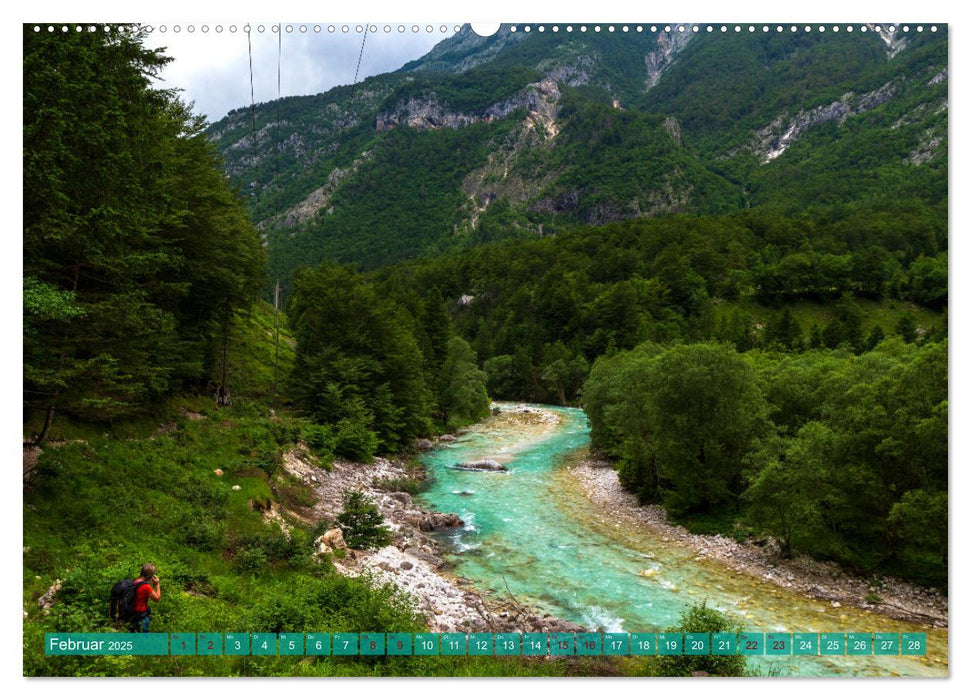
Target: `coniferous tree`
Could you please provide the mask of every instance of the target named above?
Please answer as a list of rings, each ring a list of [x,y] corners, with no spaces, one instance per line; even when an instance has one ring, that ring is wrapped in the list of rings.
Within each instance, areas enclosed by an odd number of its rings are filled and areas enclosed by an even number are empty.
[[[239,199],[229,188],[213,149],[202,132],[203,124],[169,91],[152,88],[150,80],[171,59],[143,47],[141,31],[96,26],[95,30],[53,34],[24,29],[24,356],[25,406],[47,413],[42,440],[57,410],[100,421],[131,414],[188,383],[204,382],[214,364],[213,340],[233,309],[251,304],[261,283],[264,253]]]
[[[346,544],[353,549],[365,549],[378,548],[391,543],[392,537],[390,529],[384,525],[384,521],[374,502],[364,494],[358,491],[349,491],[344,494],[343,503],[343,510],[337,517],[337,522],[340,526]]]

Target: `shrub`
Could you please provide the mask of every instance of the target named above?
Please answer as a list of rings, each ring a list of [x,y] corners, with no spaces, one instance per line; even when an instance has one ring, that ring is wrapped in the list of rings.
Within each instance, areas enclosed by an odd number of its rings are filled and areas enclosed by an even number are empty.
[[[224,527],[209,517],[186,520],[179,531],[179,538],[182,543],[203,551],[215,551],[220,549],[225,541],[225,534]]]
[[[408,477],[400,477],[396,478],[374,479],[373,486],[384,491],[395,492],[405,492],[411,495],[417,495],[420,490],[423,482],[419,479]]]
[[[376,434],[359,421],[350,419],[341,419],[337,425],[337,433],[334,450],[336,455],[355,461],[368,463],[372,461],[378,446],[378,442]]]
[[[262,449],[254,452],[249,461],[249,465],[263,471],[267,476],[271,477],[275,474],[282,463],[282,456],[276,449]]]
[[[244,550],[258,551],[262,553],[266,561],[265,563],[291,559],[297,552],[296,547],[293,541],[286,536],[274,525],[264,527],[254,533],[236,536],[234,543],[238,554]]]
[[[254,547],[244,547],[236,551],[233,561],[233,570],[238,573],[247,574],[256,574],[262,572],[266,567],[268,563],[268,558],[262,549]]]
[[[744,656],[736,655],[718,656],[713,655],[697,656],[682,655],[676,656],[660,656],[650,659],[645,670],[650,672],[646,675],[673,677],[691,676],[692,672],[701,671],[714,676],[737,677],[747,675]],[[671,632],[736,632],[740,630],[730,616],[707,606],[707,600],[699,604],[694,604],[685,609],[680,616],[678,625],[667,630]]]
[[[383,519],[374,503],[363,494],[356,491],[349,491],[344,494],[344,511],[337,516],[337,521],[343,532],[344,539],[348,546],[355,549],[379,548],[391,543],[392,539],[391,531],[383,523]]]
[[[314,453],[319,457],[328,457],[333,455],[335,449],[336,439],[332,426],[313,424],[304,424],[301,428],[301,436],[303,440]]]

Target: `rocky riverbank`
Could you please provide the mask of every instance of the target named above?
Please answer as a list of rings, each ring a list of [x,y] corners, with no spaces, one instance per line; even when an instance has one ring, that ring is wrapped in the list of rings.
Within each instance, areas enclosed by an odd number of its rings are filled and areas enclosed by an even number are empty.
[[[309,524],[333,522],[342,509],[343,494],[350,489],[365,493],[374,501],[393,534],[393,543],[375,551],[348,550],[340,537],[329,532],[317,540],[319,556],[332,556],[335,567],[347,576],[369,575],[378,583],[391,583],[410,596],[433,632],[519,631],[528,632],[578,631],[580,626],[536,612],[512,599],[487,598],[474,590],[468,580],[451,575],[438,543],[429,533],[464,525],[457,515],[428,511],[417,506],[409,493],[394,489],[397,485],[416,478],[416,472],[403,460],[378,458],[371,464],[336,461],[330,471],[321,467],[308,449],[300,447],[284,454],[284,467],[289,474],[314,490],[315,504],[304,513],[287,513]],[[557,424],[545,413],[529,408],[510,415],[504,412],[490,419],[494,421],[518,420],[533,427],[539,435]],[[286,529],[285,517],[275,508],[269,508],[263,515]]]
[[[934,589],[925,589],[893,578],[863,579],[849,575],[834,563],[817,561],[807,557],[788,559],[781,557],[777,548],[771,544],[759,546],[751,542],[741,543],[725,536],[692,534],[682,526],[670,522],[664,509],[655,505],[641,506],[634,495],[627,492],[620,485],[616,471],[606,462],[583,459],[567,467],[569,476],[575,480],[589,499],[611,517],[611,522],[621,522],[627,527],[649,530],[666,542],[673,542],[695,551],[695,559],[715,559],[736,571],[800,593],[809,598],[824,601],[833,607],[852,605],[862,609],[875,611],[887,617],[946,629],[948,622],[948,599]]]

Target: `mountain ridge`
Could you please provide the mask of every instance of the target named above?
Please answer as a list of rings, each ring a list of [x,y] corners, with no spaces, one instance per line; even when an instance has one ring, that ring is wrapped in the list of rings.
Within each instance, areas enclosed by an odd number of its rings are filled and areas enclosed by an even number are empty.
[[[209,127],[231,175],[247,196],[270,251],[272,275],[288,277],[292,268],[329,258],[371,267],[505,237],[537,237],[583,225],[662,215],[724,213],[754,206],[772,206],[794,211],[806,206],[832,206],[914,190],[938,198],[947,163],[947,33],[911,35],[886,30],[856,34],[780,33],[722,35],[699,32],[620,33],[514,32],[505,24],[493,37],[479,37],[467,26],[400,70],[314,96],[289,98],[233,112]]]

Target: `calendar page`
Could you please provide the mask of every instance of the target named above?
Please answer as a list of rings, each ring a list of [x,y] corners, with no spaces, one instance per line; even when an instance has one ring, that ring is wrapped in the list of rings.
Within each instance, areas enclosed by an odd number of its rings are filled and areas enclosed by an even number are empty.
[[[670,22],[681,8],[644,8],[622,21],[469,23],[455,18],[361,21],[25,22],[23,28],[23,675],[29,677],[948,677],[948,391],[949,35],[947,22]]]

